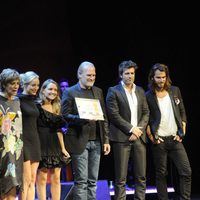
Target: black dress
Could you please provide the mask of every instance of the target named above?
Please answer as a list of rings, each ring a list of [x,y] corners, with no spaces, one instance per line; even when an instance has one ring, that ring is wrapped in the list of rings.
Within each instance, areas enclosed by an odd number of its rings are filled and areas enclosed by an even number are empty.
[[[58,167],[61,168],[65,163],[61,150],[61,149],[57,133],[65,124],[65,122],[63,118],[59,115],[54,114],[43,109],[40,104],[38,104],[39,112],[40,110],[40,115],[38,119],[38,130],[40,139],[41,147],[42,160],[40,161],[39,168],[43,167],[49,169]]]
[[[41,159],[40,139],[39,138],[37,126],[37,119],[39,116],[39,111],[37,107],[35,102],[36,98],[36,96],[34,96],[21,94],[17,96],[19,96],[20,100],[22,114],[23,130],[24,153],[24,161],[30,160],[33,161],[40,161]]]
[[[22,129],[22,116],[20,108],[20,102],[18,98],[13,99],[15,100],[10,100],[0,95],[0,198],[10,191],[11,189],[15,187],[18,189],[22,189],[22,183],[23,177],[22,179],[23,167],[23,152]]]

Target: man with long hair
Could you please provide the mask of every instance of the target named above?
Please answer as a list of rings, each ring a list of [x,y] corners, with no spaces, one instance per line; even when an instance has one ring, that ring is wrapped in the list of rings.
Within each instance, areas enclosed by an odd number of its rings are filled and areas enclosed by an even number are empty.
[[[166,178],[167,174],[167,161],[168,157],[172,160],[176,167],[178,172],[179,178],[179,199],[190,200],[191,188],[191,169],[187,154],[183,145],[182,141],[186,133],[186,114],[181,93],[179,88],[171,85],[171,80],[169,75],[169,71],[167,66],[163,64],[157,63],[151,68],[148,79],[149,83],[149,89],[146,93],[147,101],[149,106],[150,112],[149,127],[148,125],[147,133],[154,144],[152,148],[154,159],[156,179],[156,183],[158,195],[158,200],[168,200],[167,187],[167,182]]]

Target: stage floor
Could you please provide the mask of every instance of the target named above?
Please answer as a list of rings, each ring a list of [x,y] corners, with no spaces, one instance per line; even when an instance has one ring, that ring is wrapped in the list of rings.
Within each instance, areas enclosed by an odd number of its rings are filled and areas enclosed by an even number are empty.
[[[112,183],[107,181],[108,180],[99,180],[97,184],[97,196],[96,200],[114,200],[114,187]],[[61,200],[72,200],[72,194],[74,182],[62,182],[61,185]],[[147,186],[146,193],[146,200],[156,200],[157,198],[157,191],[155,187],[156,186]],[[127,200],[132,200],[135,190],[134,191],[134,186],[131,187],[127,186],[126,188]],[[169,200],[173,200],[174,192],[175,192],[173,187],[168,187]],[[51,200],[50,189],[50,184],[48,184],[47,187],[47,200]],[[193,194],[191,200],[200,200],[200,194],[195,194],[194,196]],[[36,193],[36,197],[35,200],[38,200],[37,195]],[[16,200],[18,199],[17,197]]]

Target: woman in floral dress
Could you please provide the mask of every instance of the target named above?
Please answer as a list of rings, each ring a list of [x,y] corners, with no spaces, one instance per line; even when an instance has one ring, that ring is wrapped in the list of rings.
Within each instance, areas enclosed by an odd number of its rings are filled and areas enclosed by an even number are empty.
[[[20,102],[16,95],[18,91],[20,82],[20,77],[18,72],[13,69],[7,68],[2,71],[0,75],[0,89],[1,87],[0,95],[0,200],[14,200],[16,197],[18,191],[22,189],[23,155],[22,126],[22,117],[20,107]]]

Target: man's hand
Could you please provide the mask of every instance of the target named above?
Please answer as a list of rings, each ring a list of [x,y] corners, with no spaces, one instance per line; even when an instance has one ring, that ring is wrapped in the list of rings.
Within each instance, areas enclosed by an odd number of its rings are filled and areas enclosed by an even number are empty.
[[[129,137],[129,141],[134,141],[140,138],[140,137],[143,133],[141,129],[143,127],[134,127],[132,131],[132,135]]]
[[[138,139],[135,134],[133,134],[129,137],[129,141],[134,141]]]
[[[179,142],[182,142],[182,139],[178,136],[180,135],[176,135],[173,139]]]
[[[104,144],[104,155],[108,155],[110,152],[110,148],[111,150],[110,144]]]
[[[159,144],[165,141],[163,139],[159,137],[156,141],[155,139],[155,144]]]

